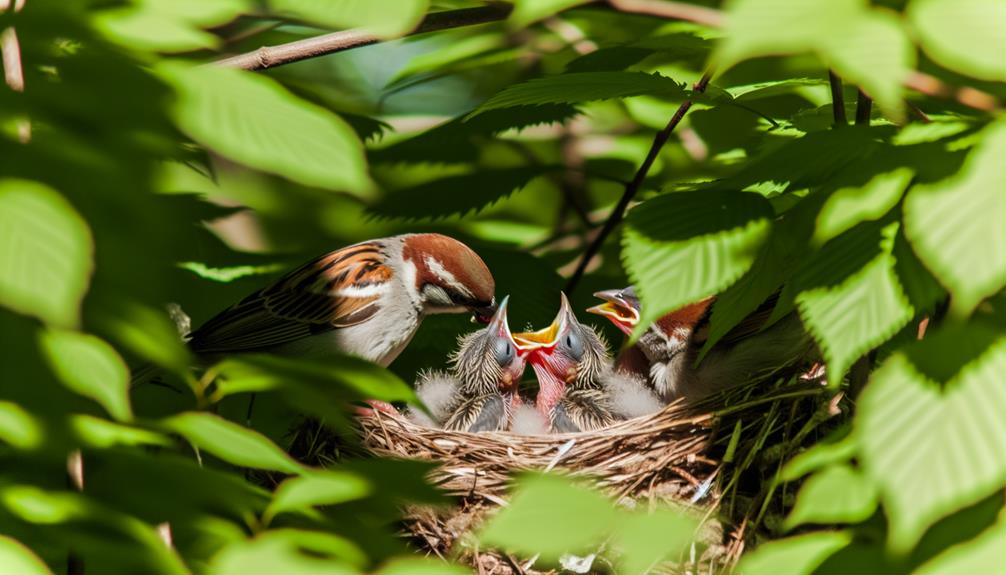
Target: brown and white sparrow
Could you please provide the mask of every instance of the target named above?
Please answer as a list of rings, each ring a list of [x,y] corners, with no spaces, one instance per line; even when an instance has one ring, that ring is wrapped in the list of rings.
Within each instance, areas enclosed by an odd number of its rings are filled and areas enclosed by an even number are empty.
[[[657,411],[661,408],[660,402],[639,376],[614,369],[606,344],[594,329],[578,321],[565,295],[561,293],[561,307],[550,327],[534,332],[526,332],[514,335],[522,354],[532,366],[538,378],[539,390],[536,400],[536,408],[550,423],[552,431],[559,433],[594,430],[604,427],[618,420],[628,419]]]
[[[251,351],[269,351],[294,356],[321,357],[335,350],[367,359],[383,366],[390,364],[409,343],[427,314],[472,312],[483,324],[495,311],[494,278],[481,258],[465,244],[444,235],[428,233],[402,235],[365,241],[328,253],[297,268],[267,287],[252,294],[208,321],[190,335],[188,343],[193,351],[202,356]]]
[[[412,408],[409,415],[412,420],[425,425],[452,430],[477,432],[509,430],[513,414],[522,404],[518,389],[525,365],[524,359],[518,355],[516,343],[511,334],[507,321],[507,298],[504,298],[487,327],[459,338],[458,349],[452,354],[450,372],[434,371],[421,374],[415,391],[429,413]]]
[[[772,297],[767,304],[745,319],[712,348],[697,366],[696,361],[708,335],[710,310],[715,298],[709,297],[674,311],[660,318],[641,335],[636,344],[624,349],[617,362],[621,368],[647,377],[653,388],[663,401],[669,402],[682,397],[689,401],[696,401],[718,391],[747,382],[767,377],[812,356],[814,349],[813,343],[796,314],[792,313],[762,331],[775,302]],[[606,317],[627,335],[632,334],[640,319],[640,302],[631,286],[623,289],[602,291],[593,294],[606,302],[586,310]]]

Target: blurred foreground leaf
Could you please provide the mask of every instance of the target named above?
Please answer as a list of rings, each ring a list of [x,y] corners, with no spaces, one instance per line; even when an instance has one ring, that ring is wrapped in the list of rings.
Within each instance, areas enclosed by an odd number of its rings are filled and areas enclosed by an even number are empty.
[[[40,342],[50,364],[61,381],[73,391],[97,401],[115,418],[121,421],[129,421],[132,417],[132,410],[130,405],[128,391],[130,379],[128,369],[121,357],[108,343],[94,336],[70,331],[49,330],[42,333]]]
[[[180,434],[196,447],[205,450],[234,465],[297,474],[303,472],[304,468],[266,437],[255,431],[210,413],[190,412],[174,416],[163,422],[166,427]]]

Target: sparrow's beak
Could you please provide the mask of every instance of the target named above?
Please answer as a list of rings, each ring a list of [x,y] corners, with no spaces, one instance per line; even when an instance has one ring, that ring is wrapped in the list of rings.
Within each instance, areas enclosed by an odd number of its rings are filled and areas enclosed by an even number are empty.
[[[498,306],[495,306],[490,313],[488,307],[484,311],[490,314],[485,317],[484,323],[488,324],[488,328],[495,334],[500,336],[504,336],[512,341],[513,338],[508,326],[507,315],[507,306],[509,296],[505,296]]]
[[[604,300],[604,303],[588,308],[586,312],[596,314],[607,318],[617,327],[627,335],[632,334],[640,319],[638,300],[627,295],[624,289],[594,292],[594,296]]]
[[[550,326],[541,330],[514,334],[514,338],[518,345],[519,353],[526,356],[536,374],[539,384],[539,391],[536,401],[536,409],[546,417],[562,395],[567,384],[576,377],[577,367],[576,362],[566,353],[556,353],[557,346],[577,323],[576,318],[565,294],[561,293],[561,308]]]
[[[474,307],[470,308],[473,314],[470,320],[474,323],[489,324],[503,304],[497,305],[494,299],[488,306]],[[504,298],[504,303],[506,299]]]

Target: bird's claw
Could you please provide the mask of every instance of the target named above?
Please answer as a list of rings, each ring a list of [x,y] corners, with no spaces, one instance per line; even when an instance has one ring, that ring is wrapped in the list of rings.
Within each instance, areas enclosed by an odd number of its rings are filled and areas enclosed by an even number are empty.
[[[357,415],[366,417],[375,416],[377,412],[382,412],[391,415],[400,415],[397,409],[391,404],[387,402],[378,400],[366,400],[365,402],[371,407],[354,407],[354,411]]]

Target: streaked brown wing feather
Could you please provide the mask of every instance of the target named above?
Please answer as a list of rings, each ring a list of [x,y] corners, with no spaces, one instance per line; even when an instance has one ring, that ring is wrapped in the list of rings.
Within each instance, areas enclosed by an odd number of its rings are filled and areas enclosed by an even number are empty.
[[[615,419],[608,406],[608,398],[603,390],[593,389],[569,389],[552,413],[552,424],[555,431],[560,433],[595,430],[611,425]]]
[[[194,352],[219,353],[269,348],[307,337],[322,331],[351,326],[366,320],[379,310],[378,296],[354,297],[338,293],[348,288],[361,288],[385,282],[391,277],[391,269],[385,264],[381,243],[371,241],[342,248],[305,264],[284,276],[270,286],[253,294],[211,319],[193,333],[189,343]]]
[[[499,394],[489,394],[473,397],[462,401],[444,424],[444,429],[460,431],[482,432],[503,430],[506,426],[506,410],[504,398]]]

